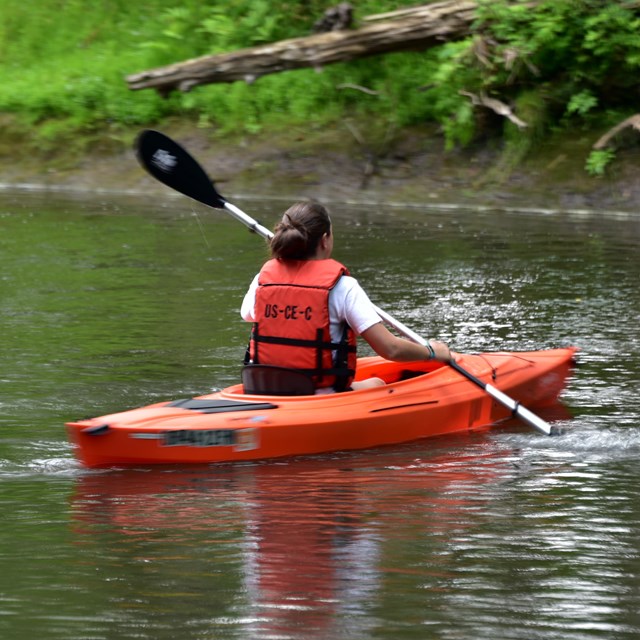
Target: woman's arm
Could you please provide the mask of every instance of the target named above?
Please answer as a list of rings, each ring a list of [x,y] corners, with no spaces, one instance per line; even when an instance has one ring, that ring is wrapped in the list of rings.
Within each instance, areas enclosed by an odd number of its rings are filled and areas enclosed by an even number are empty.
[[[444,362],[450,361],[452,356],[447,345],[441,342],[429,341],[433,353],[429,348],[396,336],[390,332],[382,322],[374,306],[366,293],[355,279],[349,276],[343,276],[334,289],[330,298],[335,307],[333,314],[341,319],[345,319],[349,326],[366,340],[376,353],[386,359],[394,361],[409,361],[435,359]]]
[[[254,312],[256,292],[258,285],[258,275],[256,275],[251,283],[249,288],[244,297],[241,307],[241,316],[245,321],[252,322],[255,320]]]
[[[429,348],[396,336],[389,331],[380,321],[366,330],[361,335],[374,350],[379,355],[388,360],[395,361],[409,361],[434,359],[444,362],[448,362],[452,359],[452,355],[447,345],[441,342],[431,340],[427,342],[433,350],[433,356]]]

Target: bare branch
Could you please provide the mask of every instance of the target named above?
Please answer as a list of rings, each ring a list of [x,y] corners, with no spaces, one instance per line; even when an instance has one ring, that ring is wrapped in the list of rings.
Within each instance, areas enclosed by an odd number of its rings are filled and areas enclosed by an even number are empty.
[[[631,127],[640,132],[640,114],[636,114],[619,123],[619,124],[612,128],[593,145],[593,149],[600,150],[606,147],[609,143],[619,132],[628,127]]]
[[[337,85],[336,89],[352,89],[357,90],[370,95],[380,95],[380,92],[362,86],[349,83],[345,83]]]
[[[509,106],[499,100],[491,98],[483,94],[479,96],[466,91],[460,90],[459,93],[470,98],[473,105],[486,107],[498,114],[508,119],[520,128],[525,128],[529,125],[517,117]]]

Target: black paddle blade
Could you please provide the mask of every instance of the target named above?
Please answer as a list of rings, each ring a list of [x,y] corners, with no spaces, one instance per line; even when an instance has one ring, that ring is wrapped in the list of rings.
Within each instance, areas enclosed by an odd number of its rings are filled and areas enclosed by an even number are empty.
[[[219,194],[204,170],[192,156],[177,143],[167,136],[157,131],[151,130],[143,130],[137,138],[135,146],[138,159],[143,168],[151,175],[159,181],[177,191],[203,204],[217,208],[224,208],[226,200]]]

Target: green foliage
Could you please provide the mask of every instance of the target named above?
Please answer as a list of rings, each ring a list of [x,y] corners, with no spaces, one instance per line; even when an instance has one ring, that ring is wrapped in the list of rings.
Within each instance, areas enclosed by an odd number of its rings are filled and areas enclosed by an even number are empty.
[[[597,98],[590,90],[586,89],[571,96],[567,104],[566,113],[569,115],[576,114],[582,116],[584,116],[597,107],[598,103]]]
[[[636,108],[634,95],[638,89],[638,73],[640,69],[640,15],[637,3],[603,2],[599,0],[542,0],[534,5],[526,2],[509,2],[505,0],[485,0],[479,12],[478,31],[486,47],[481,71],[482,84],[487,92],[512,105],[523,120],[530,122],[533,117],[524,115],[522,96],[534,92],[539,98],[533,119],[537,121],[535,137],[532,141],[530,127],[522,132],[523,138],[530,138],[528,145],[519,144],[520,148],[533,147],[535,141],[560,128],[571,129],[617,112]],[[592,152],[587,162],[587,170],[594,175],[600,175],[615,156],[611,150]],[[507,148],[514,144],[506,134]]]
[[[597,176],[603,176],[607,167],[615,157],[615,152],[610,149],[603,149],[601,150],[593,150],[588,157],[585,168],[590,175]]]
[[[261,77],[252,86],[242,83],[201,86],[186,94],[174,93],[166,100],[150,90],[131,92],[123,79],[129,74],[191,58],[311,34],[313,23],[331,3],[319,0],[148,0],[138,3],[127,0],[38,0],[37,4],[16,0],[3,0],[3,19],[0,23],[0,111],[16,114],[45,141],[69,136],[71,131],[89,131],[107,127],[149,125],[167,116],[189,117],[222,133],[255,133],[276,127],[319,127],[346,119],[370,123],[382,138],[404,127],[439,122],[447,150],[489,137],[502,139],[508,163],[519,161],[546,136],[559,129],[586,126],[612,113],[634,113],[640,74],[640,9],[637,3],[594,0],[541,0],[535,4],[516,0],[481,0],[473,33],[463,41],[446,43],[426,51],[395,54],[328,66],[321,73],[308,69]],[[356,19],[416,4],[411,0],[364,0],[356,4]],[[498,99],[529,125],[518,129],[505,118],[471,101],[472,95]],[[586,165],[591,174],[601,173],[614,156],[594,152]]]
[[[305,33],[310,27],[300,19],[282,20],[282,12],[274,10],[273,4],[267,0],[233,0],[229,2],[205,3],[198,0],[192,0],[176,6],[168,6],[159,12],[157,18],[149,24],[145,34],[146,38],[137,45],[142,52],[154,52],[157,56],[158,64],[166,64],[197,56],[222,52],[275,41],[300,34],[300,28]]]
[[[626,7],[621,3],[592,0],[543,0],[532,7],[527,3],[493,0],[483,3],[480,12],[480,31],[492,40],[490,59],[493,76],[491,86],[512,95],[526,87],[546,85],[548,92],[547,99],[560,111],[582,116],[595,107],[607,108],[628,100],[628,88],[637,86],[637,74],[640,69],[640,18],[638,8]]]

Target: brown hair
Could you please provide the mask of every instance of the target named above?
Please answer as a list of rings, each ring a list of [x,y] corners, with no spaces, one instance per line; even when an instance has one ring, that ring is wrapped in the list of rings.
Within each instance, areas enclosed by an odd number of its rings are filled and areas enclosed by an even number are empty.
[[[316,201],[306,201],[294,204],[284,213],[281,221],[275,226],[274,235],[270,242],[270,246],[272,257],[287,260],[306,260],[311,258],[315,253],[322,236],[331,234],[331,220],[325,207]]]

